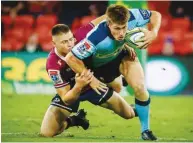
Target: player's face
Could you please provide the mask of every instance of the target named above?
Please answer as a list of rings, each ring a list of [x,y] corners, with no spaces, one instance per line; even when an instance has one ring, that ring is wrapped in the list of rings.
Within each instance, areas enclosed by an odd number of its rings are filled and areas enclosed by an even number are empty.
[[[75,38],[74,38],[72,33],[70,30],[68,33],[64,33],[62,34],[56,35],[52,37],[53,41],[55,47],[57,48],[58,52],[65,54],[67,54],[69,51],[70,53],[70,51],[75,44]]]
[[[122,25],[114,23],[109,23],[109,28],[111,32],[111,33],[115,39],[116,40],[120,41],[123,40],[124,40],[126,33],[128,26],[127,28],[127,23],[126,23]]]

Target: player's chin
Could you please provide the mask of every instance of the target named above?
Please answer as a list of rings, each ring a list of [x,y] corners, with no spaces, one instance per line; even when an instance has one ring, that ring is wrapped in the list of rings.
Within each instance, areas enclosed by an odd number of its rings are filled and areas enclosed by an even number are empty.
[[[124,40],[124,37],[119,37],[115,40],[121,41]]]
[[[70,52],[72,48],[73,47],[68,47],[68,51]]]

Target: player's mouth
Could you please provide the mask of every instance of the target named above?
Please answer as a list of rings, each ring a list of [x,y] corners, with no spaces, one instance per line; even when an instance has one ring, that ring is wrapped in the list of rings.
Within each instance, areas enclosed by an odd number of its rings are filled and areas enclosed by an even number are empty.
[[[123,37],[118,37],[118,40],[123,40],[125,38]]]
[[[69,46],[68,49],[70,50],[74,47],[71,46]]]

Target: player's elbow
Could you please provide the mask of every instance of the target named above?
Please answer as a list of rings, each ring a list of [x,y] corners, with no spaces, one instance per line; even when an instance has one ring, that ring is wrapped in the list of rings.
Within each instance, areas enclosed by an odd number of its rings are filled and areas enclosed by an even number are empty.
[[[152,17],[156,17],[156,19],[160,19],[161,21],[161,13],[157,11],[151,11],[152,15]]]

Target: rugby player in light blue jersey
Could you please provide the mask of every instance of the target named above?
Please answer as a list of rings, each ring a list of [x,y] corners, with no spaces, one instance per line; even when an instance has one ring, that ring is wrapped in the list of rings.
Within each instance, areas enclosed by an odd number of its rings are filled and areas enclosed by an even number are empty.
[[[67,63],[75,72],[80,73],[87,68],[94,70],[95,79],[94,77],[89,85],[99,94],[101,89],[100,82],[102,81],[106,83],[113,87],[116,86],[115,78],[122,74],[129,85],[134,89],[135,97],[135,105],[139,118],[141,125],[141,131],[142,139],[147,140],[155,140],[157,139],[150,129],[149,122],[149,109],[150,99],[149,94],[145,86],[144,77],[144,73],[142,68],[137,57],[133,62],[130,59],[129,47],[124,41],[126,31],[132,29],[136,27],[143,27],[150,22],[152,28],[149,30],[140,29],[145,33],[145,37],[141,40],[144,42],[139,48],[146,48],[157,36],[161,21],[161,16],[159,12],[139,9],[128,9],[123,6],[119,5],[112,5],[107,8],[106,15],[106,20],[100,23],[97,27],[92,30],[87,34],[86,38],[79,42],[67,55],[65,59]]]

